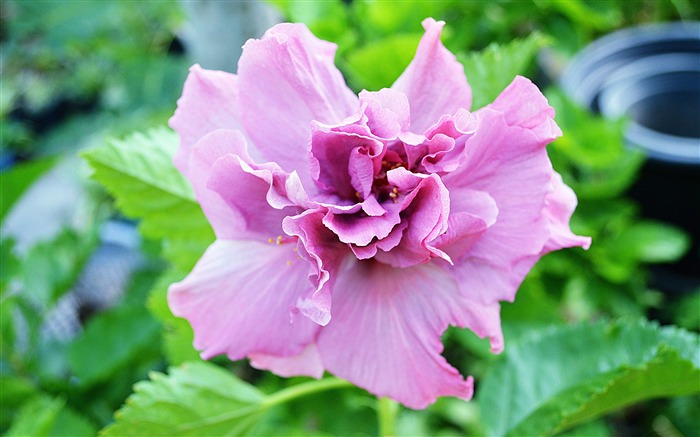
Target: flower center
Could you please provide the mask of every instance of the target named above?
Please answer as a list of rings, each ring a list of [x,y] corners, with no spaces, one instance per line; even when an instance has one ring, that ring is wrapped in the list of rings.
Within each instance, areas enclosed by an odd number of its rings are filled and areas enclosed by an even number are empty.
[[[400,159],[394,160],[386,159],[382,160],[382,165],[380,170],[374,178],[372,189],[372,191],[375,195],[379,203],[389,200],[390,198],[395,204],[399,195],[399,191],[397,187],[390,184],[388,180],[387,173],[391,170],[401,167],[408,169],[408,165]]]

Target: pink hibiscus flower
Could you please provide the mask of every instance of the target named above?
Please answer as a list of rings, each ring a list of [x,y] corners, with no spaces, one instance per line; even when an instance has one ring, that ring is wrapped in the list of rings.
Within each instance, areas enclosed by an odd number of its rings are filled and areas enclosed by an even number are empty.
[[[318,39],[302,24],[279,24],[245,45],[236,75],[193,66],[171,124],[182,140],[173,163],[188,178],[217,238],[187,277],[170,288],[168,298],[173,313],[188,319],[195,332],[194,346],[207,358],[224,353],[234,360],[248,357],[252,365],[284,376],[307,375],[320,378],[325,370],[380,396],[388,396],[412,408],[424,408],[441,396],[472,397],[472,378],[464,379],[442,356],[441,335],[449,325],[465,327],[490,340],[494,353],[503,350],[498,301],[512,301],[524,276],[543,254],[563,247],[588,246],[589,239],[572,235],[568,222],[577,202],[574,194],[553,170],[544,147],[561,133],[553,119],[554,111],[534,84],[518,76],[492,104],[470,114],[471,91],[461,65],[439,40],[444,23],[427,18],[423,24],[426,30],[411,64],[391,88],[354,95],[333,63],[336,45]]]

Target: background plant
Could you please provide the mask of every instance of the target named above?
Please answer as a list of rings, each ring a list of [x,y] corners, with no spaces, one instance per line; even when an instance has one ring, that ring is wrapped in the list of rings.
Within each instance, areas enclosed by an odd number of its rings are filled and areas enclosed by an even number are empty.
[[[0,284],[1,302],[0,382],[2,386],[0,428],[9,435],[93,435],[101,428],[106,435],[183,434],[374,435],[380,428],[377,417],[394,419],[398,435],[511,435],[568,433],[572,435],[692,435],[700,433],[700,361],[700,290],[683,296],[667,295],[650,283],[649,265],[679,259],[690,244],[682,230],[641,218],[636,204],[624,194],[638,176],[644,157],[622,146],[623,120],[605,121],[576,106],[554,85],[546,91],[565,135],[548,148],[555,167],[580,198],[572,224],[574,232],[594,237],[592,249],[560,251],[546,256],[528,276],[513,304],[504,304],[502,318],[507,347],[503,356],[491,356],[486,342],[461,329],[446,332],[446,357],[454,366],[477,379],[476,402],[442,399],[425,411],[393,410],[360,390],[329,378],[315,384],[304,378],[283,379],[222,358],[203,363],[191,346],[192,332],[185,320],[172,317],[165,300],[167,286],[185,275],[214,237],[188,186],[169,161],[178,143],[174,133],[163,127],[174,109],[188,66],[176,35],[184,18],[175,2],[7,2],[2,3],[2,204],[2,220],[33,182],[80,148],[101,145],[82,153],[99,185],[86,190],[92,213],[85,227],[67,230],[26,250],[17,250],[3,232]],[[306,22],[317,36],[339,44],[337,63],[355,90],[388,87],[410,61],[422,32],[419,22],[428,15],[447,22],[443,42],[463,63],[474,92],[475,109],[493,99],[517,74],[526,74],[545,86],[550,82],[538,65],[558,65],[597,36],[627,25],[674,19],[699,19],[700,10],[690,1],[547,2],[529,1],[392,3],[367,1],[273,2],[289,20]],[[46,320],[63,297],[71,293],[90,259],[102,245],[99,232],[105,222],[126,217],[138,222],[143,260],[129,276],[130,285],[116,305],[86,314],[78,332],[69,339],[46,336]],[[551,374],[566,375],[556,382],[542,377]]]

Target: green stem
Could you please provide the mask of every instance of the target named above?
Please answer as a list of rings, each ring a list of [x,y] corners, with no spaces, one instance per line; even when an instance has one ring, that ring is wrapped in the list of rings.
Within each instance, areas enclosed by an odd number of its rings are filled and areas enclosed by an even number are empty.
[[[281,390],[267,397],[260,405],[264,409],[287,402],[293,399],[314,393],[332,389],[352,386],[352,384],[347,381],[337,378],[331,377],[312,381],[292,386]]]
[[[396,418],[399,407],[398,403],[395,402],[388,398],[384,397],[378,399],[377,406],[377,410],[379,426],[379,435],[383,437],[396,436],[395,426]]]

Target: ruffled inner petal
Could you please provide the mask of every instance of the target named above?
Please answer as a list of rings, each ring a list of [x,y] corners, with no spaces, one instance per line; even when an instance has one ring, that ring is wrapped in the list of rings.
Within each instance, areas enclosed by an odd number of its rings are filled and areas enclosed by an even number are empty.
[[[323,211],[307,210],[302,214],[284,219],[283,228],[287,235],[298,237],[297,255],[309,262],[309,272],[308,277],[314,288],[313,292],[306,296],[301,297],[297,302],[297,306],[301,313],[319,325],[325,325],[331,320],[331,294],[337,271],[343,260],[350,252],[346,245],[339,242],[336,236],[321,223],[325,214]]]
[[[310,153],[309,158],[312,178],[325,193],[338,195],[342,198],[358,201],[368,197],[371,190],[375,174],[381,165],[381,160],[384,153],[384,145],[375,139],[362,135],[327,129],[315,123],[312,130]]]
[[[450,213],[450,204],[449,193],[440,180],[436,175],[427,176],[414,174],[400,167],[388,172],[388,182],[397,188],[399,193],[408,193],[404,195],[400,194],[397,201],[401,208],[401,221],[407,223],[406,227],[402,234],[400,242],[388,251],[379,251],[375,257],[378,261],[398,267],[404,267],[427,262],[435,256],[449,260],[449,256],[435,246],[434,241],[440,235],[446,232]]]
[[[237,155],[230,154],[222,157],[214,162],[209,172],[209,178],[207,182],[207,188],[218,195],[231,210],[235,212],[238,218],[239,228],[234,235],[221,236],[222,238],[237,239],[250,238],[264,241],[273,238],[283,236],[282,221],[286,216],[297,213],[298,209],[286,196],[286,178],[289,176],[274,164],[268,164],[258,165],[246,162],[243,158]]]

